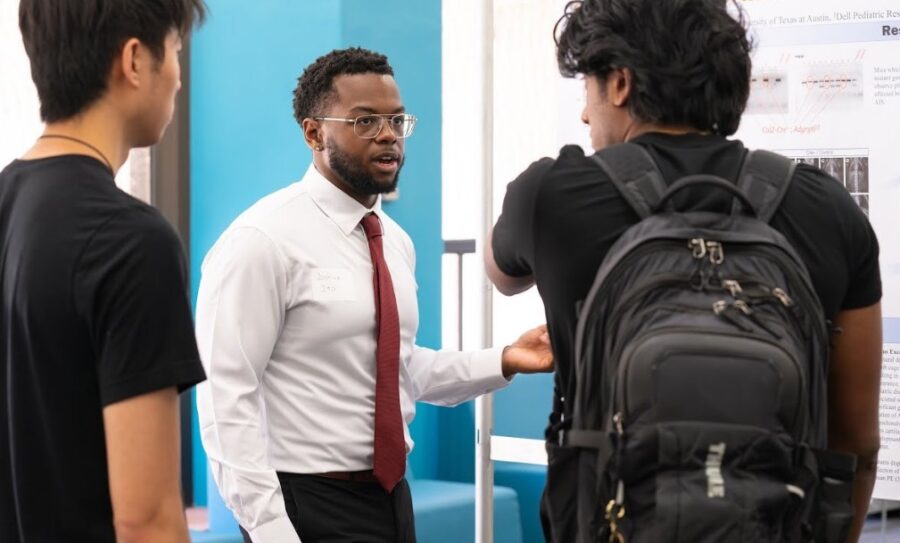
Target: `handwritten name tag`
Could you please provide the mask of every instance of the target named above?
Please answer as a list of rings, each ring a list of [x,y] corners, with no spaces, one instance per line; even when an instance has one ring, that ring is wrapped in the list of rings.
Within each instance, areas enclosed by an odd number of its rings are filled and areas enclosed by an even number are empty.
[[[349,269],[337,268],[318,268],[311,271],[312,298],[318,301],[356,301],[355,289]]]

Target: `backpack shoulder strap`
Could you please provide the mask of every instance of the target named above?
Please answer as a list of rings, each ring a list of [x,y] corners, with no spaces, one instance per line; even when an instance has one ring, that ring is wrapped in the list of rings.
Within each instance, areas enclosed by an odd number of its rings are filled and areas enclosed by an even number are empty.
[[[776,212],[784,197],[791,183],[796,166],[793,161],[779,154],[763,150],[749,151],[738,178],[738,187],[749,199],[757,213],[759,219],[768,223]]]
[[[653,159],[643,147],[632,143],[621,143],[595,153],[591,157],[607,175],[621,195],[642,220],[653,213],[667,187]]]

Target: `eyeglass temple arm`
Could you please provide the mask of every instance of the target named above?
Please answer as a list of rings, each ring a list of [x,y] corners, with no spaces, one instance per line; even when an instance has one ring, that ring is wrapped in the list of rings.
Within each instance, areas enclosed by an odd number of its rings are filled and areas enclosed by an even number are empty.
[[[329,117],[312,117],[316,120],[337,121],[348,123],[355,123],[356,119],[339,118]]]

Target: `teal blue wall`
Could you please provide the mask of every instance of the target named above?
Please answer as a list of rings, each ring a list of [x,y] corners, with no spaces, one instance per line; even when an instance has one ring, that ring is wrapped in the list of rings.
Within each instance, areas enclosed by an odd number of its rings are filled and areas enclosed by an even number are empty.
[[[385,204],[387,212],[405,228],[412,238],[417,252],[417,273],[420,322],[417,344],[438,349],[441,344],[441,258],[443,250],[441,204],[441,0],[343,0],[343,15],[341,21],[341,47],[359,46],[378,51],[388,56],[407,109],[419,119],[415,133],[407,142],[406,151],[407,158],[399,184],[399,200]],[[410,458],[410,468],[417,477],[437,477],[439,469],[438,438],[439,408],[420,403],[410,433],[417,444]]]
[[[400,199],[384,207],[410,234],[417,248],[417,279],[419,283],[420,324],[418,344],[439,348],[441,333],[440,312],[441,250],[441,63],[440,0],[255,0],[251,2],[208,0],[211,16],[193,38],[191,54],[191,264],[193,293],[199,283],[199,268],[205,254],[230,221],[260,197],[301,178],[311,159],[292,114],[291,97],[297,78],[307,64],[334,48],[360,45],[388,54],[408,110],[420,118],[419,124],[407,147],[407,160],[400,180]],[[421,405],[411,430],[417,445],[409,463],[416,477],[436,477],[438,469],[438,408]],[[207,503],[206,461],[195,427],[194,490],[197,504]]]

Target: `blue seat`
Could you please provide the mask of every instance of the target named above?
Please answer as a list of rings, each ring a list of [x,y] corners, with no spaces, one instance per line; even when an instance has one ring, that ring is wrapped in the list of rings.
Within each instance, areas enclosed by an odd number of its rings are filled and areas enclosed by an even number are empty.
[[[523,543],[545,543],[540,520],[540,503],[546,481],[546,466],[533,465],[514,463],[498,462],[494,464],[495,485],[511,488],[517,493],[522,521]]]
[[[417,539],[420,543],[470,543],[475,541],[475,484],[423,479],[410,479],[410,486],[415,516]],[[510,488],[494,486],[494,543],[523,543],[517,493]]]

